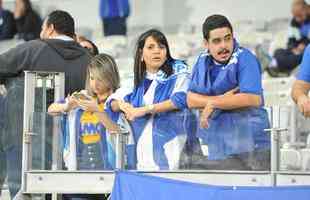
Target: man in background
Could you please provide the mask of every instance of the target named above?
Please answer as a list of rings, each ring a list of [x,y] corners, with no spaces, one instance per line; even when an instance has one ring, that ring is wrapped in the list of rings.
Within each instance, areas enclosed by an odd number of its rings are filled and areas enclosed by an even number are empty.
[[[2,4],[2,0],[0,0],[0,41],[3,40],[9,39],[13,38],[15,33],[16,33],[16,29],[14,17],[12,13],[8,10],[3,9]]]
[[[22,154],[23,121],[24,91],[24,71],[40,71],[65,72],[65,93],[66,95],[75,91],[83,89],[86,77],[86,68],[90,60],[90,55],[87,49],[83,48],[73,39],[75,36],[75,25],[74,20],[68,12],[57,10],[49,14],[42,25],[42,30],[40,34],[41,39],[29,41],[15,47],[0,55],[0,79],[5,85],[7,90],[7,94],[5,98],[3,107],[4,111],[4,123],[5,129],[3,137],[2,148],[6,157],[6,166],[8,178],[8,185],[12,199],[19,191],[21,184]],[[50,158],[51,150],[47,145],[46,156],[47,166],[50,166],[51,159]],[[41,98],[36,96],[36,102],[43,103]],[[47,138],[51,138],[51,135],[47,135]],[[42,112],[42,110],[37,110],[37,112]]]
[[[303,0],[294,0],[291,7],[291,11],[293,18],[291,19],[288,34],[287,48],[276,49],[273,56],[270,61],[265,67],[267,71],[271,76],[275,77],[279,76],[279,73],[284,73],[289,75],[291,71],[297,67],[301,62],[303,53],[305,48],[310,40],[310,22],[309,5]]]
[[[127,35],[127,19],[130,13],[129,3],[128,0],[117,0],[119,1],[111,0],[100,0],[100,15],[102,20],[103,26],[103,30],[104,36],[119,35]]]

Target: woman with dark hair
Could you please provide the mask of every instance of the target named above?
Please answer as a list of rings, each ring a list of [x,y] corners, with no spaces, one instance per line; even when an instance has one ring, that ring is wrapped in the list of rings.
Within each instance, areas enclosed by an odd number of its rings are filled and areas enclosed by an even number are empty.
[[[131,125],[135,145],[128,149],[129,167],[135,168],[142,170],[178,169],[180,161],[180,156],[187,139],[187,135],[184,124],[187,110],[186,95],[189,79],[188,67],[184,62],[172,58],[166,37],[159,30],[151,29],[142,34],[138,39],[135,53],[134,72],[134,89],[125,95],[123,91],[116,92],[112,98],[115,99],[111,104],[113,110],[124,112]],[[136,158],[136,162],[133,162],[132,158]]]
[[[16,0],[15,4],[14,17],[16,21],[16,25],[18,38],[27,41],[39,38],[41,29],[42,21],[39,15],[33,9],[30,0]]]

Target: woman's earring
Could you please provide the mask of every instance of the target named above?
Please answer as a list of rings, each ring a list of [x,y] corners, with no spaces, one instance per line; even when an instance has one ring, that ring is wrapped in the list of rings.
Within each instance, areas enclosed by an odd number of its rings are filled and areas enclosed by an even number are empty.
[[[142,55],[141,60],[142,63],[144,60]]]

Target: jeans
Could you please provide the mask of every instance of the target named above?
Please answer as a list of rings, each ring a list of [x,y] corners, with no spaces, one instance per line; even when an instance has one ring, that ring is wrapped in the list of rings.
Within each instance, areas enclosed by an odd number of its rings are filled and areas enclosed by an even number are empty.
[[[276,49],[274,53],[274,58],[275,58],[277,62],[277,66],[280,72],[288,72],[292,70],[298,66],[301,63],[303,54],[295,54],[289,49]]]
[[[19,190],[21,185],[22,167],[22,152],[23,120],[24,96],[24,77],[15,77],[10,79],[6,80],[7,95],[0,104],[0,110],[1,108],[5,111],[1,112],[4,115],[1,117],[4,128],[4,130],[1,134],[0,153],[1,164],[0,173],[4,173],[6,168],[7,173],[9,190],[11,195],[11,200]],[[47,123],[41,120],[40,113],[42,110],[41,106],[42,102],[42,98],[39,93],[36,92],[35,105],[35,111],[40,114],[33,115],[33,120],[31,126],[33,126],[33,130],[39,134],[40,134],[40,129],[38,129],[42,123]],[[40,154],[36,151],[40,151],[42,149],[33,148],[32,169],[39,165],[41,157],[35,156]],[[50,156],[44,155],[46,159],[46,163],[50,163]],[[51,155],[50,147],[45,151]],[[2,157],[6,162],[2,162]]]
[[[114,18],[106,18],[102,20],[103,26],[103,28],[104,36],[119,35],[124,35],[124,37],[127,33],[126,17],[116,17]]]
[[[2,138],[3,140],[4,122],[4,98],[1,94],[0,97],[0,194],[1,196],[1,192],[3,185],[4,181],[6,177],[6,158],[3,149],[3,143]]]
[[[67,200],[102,200],[106,199],[104,195],[105,194],[66,194],[68,195],[63,195],[64,198],[62,199]]]
[[[233,170],[262,171],[266,171],[270,170],[270,151],[271,150],[268,149],[264,150],[257,150],[252,152],[248,152],[229,156],[225,159],[221,160],[209,160],[207,156],[199,155],[193,155],[191,164],[190,169],[195,169],[218,170]]]
[[[99,143],[89,144],[79,144],[84,147],[81,148],[81,153],[77,155],[78,169],[79,170],[102,170],[106,169],[104,165],[104,161],[103,161],[100,148],[101,146],[102,145],[98,142]]]
[[[4,181],[5,176],[7,175],[8,179],[8,185],[10,193],[11,199],[16,195],[20,188],[21,184],[21,178],[22,158],[22,154],[21,147],[13,146],[9,147],[11,148],[5,149],[1,149],[0,151],[0,155],[1,163],[0,161],[1,167],[1,173]]]
[[[22,155],[22,145],[23,111],[23,88],[24,90],[22,79],[11,79],[6,82],[7,94],[0,102],[1,124],[2,127],[0,148],[1,166],[1,172],[5,178],[6,174],[7,176],[8,186],[10,191],[11,199],[16,195],[20,188],[21,184]]]
[[[79,170],[103,170],[104,168],[104,163],[101,156],[100,149],[100,143],[98,142],[99,143],[89,144],[79,144],[83,146],[81,150],[80,155],[77,155],[78,169]],[[64,200],[103,200],[105,199],[103,194],[68,194],[64,195]]]

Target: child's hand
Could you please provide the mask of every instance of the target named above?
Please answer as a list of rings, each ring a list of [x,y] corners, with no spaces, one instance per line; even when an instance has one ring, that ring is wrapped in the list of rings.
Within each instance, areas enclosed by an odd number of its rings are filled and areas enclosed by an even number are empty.
[[[68,111],[76,108],[77,106],[78,108],[78,103],[76,99],[73,97],[69,95],[68,94],[66,105],[65,111]]]
[[[78,104],[78,106],[82,108],[83,110],[91,112],[99,112],[100,110],[99,111],[99,106],[96,99],[86,100],[78,99],[80,100],[76,100]]]

